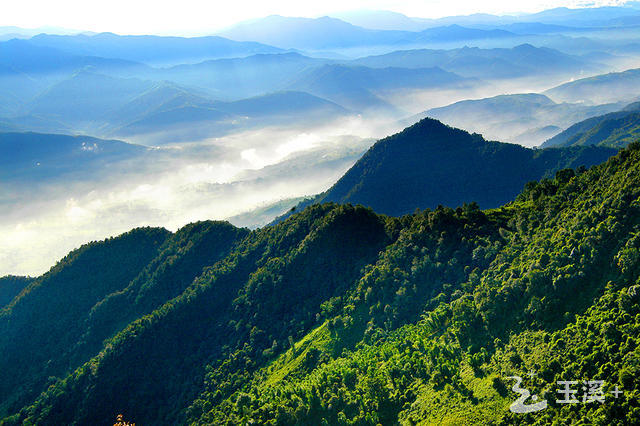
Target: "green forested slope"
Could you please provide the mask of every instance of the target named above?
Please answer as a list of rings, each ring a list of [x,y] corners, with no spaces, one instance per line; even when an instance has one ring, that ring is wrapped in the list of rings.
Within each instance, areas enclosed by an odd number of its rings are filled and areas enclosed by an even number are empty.
[[[29,283],[33,281],[31,277],[14,276],[8,275],[10,276],[0,277],[0,309],[1,309],[11,302]]]
[[[134,230],[117,238],[86,245],[68,255],[46,274],[32,282],[15,300],[0,312],[0,368],[3,372],[0,390],[2,397],[0,407],[4,413],[17,409],[42,391],[58,377],[64,377],[100,350],[104,340],[123,328],[131,321],[151,311],[169,299],[182,292],[201,271],[203,267],[227,255],[234,240],[243,237],[247,231],[235,228],[226,223],[201,222],[187,226],[173,235],[163,229],[147,228]]]
[[[640,113],[636,111],[622,111],[592,118],[576,124],[545,142],[541,147],[551,147],[584,146],[591,145],[617,147],[623,147],[636,140],[640,137]]]
[[[473,204],[454,209],[441,207],[397,218],[381,216],[366,208],[332,204],[314,205],[278,224],[249,233],[241,230],[225,252],[196,264],[205,268],[175,269],[177,276],[169,281],[151,265],[166,252],[157,246],[149,257],[148,274],[137,273],[120,281],[123,304],[142,303],[138,318],[106,341],[91,359],[67,375],[62,369],[49,380],[50,387],[22,407],[5,402],[16,395],[4,388],[5,424],[109,424],[119,412],[139,424],[553,424],[638,424],[640,413],[640,351],[640,146],[634,143],[607,162],[588,170],[562,170],[552,179],[528,184],[515,201],[497,209],[483,211]],[[608,394],[605,404],[556,404],[556,380],[606,380],[605,393],[617,385],[625,392],[617,400]],[[522,376],[528,389],[550,402],[546,410],[529,414],[512,414],[507,407],[519,396],[511,391],[513,374]],[[133,318],[110,310],[100,317],[126,321]],[[61,263],[60,273],[77,274],[74,263]],[[220,225],[222,233],[233,234],[233,228]],[[161,299],[143,303],[157,291]],[[151,230],[167,240],[177,237]],[[537,375],[534,380],[525,375],[532,369]],[[12,322],[5,322],[6,332],[12,332]],[[16,374],[26,368],[16,361]]]

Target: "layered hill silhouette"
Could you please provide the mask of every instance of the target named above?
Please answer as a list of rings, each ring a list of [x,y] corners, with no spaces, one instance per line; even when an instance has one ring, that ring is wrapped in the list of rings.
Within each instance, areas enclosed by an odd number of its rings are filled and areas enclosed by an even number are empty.
[[[431,117],[468,131],[480,133],[491,139],[517,143],[529,147],[538,145],[547,139],[544,134],[540,135],[536,134],[537,130],[553,126],[556,134],[579,121],[592,117],[615,111],[620,108],[620,104],[587,105],[580,103],[557,103],[544,95],[532,93],[504,95],[474,100],[464,100],[445,106],[431,109],[417,115],[418,118]]]
[[[324,193],[304,203],[298,208],[311,203],[330,202],[360,204],[373,208],[377,212],[396,216],[413,212],[417,208],[434,208],[439,205],[456,206],[475,201],[483,208],[494,208],[513,200],[527,182],[553,176],[555,172],[563,168],[584,166],[589,167],[604,161],[617,151],[611,148],[581,147],[566,149],[535,150],[512,144],[486,141],[481,136],[450,127],[434,119],[425,119],[397,134],[378,141],[337,183]]]
[[[83,175],[99,173],[115,162],[137,158],[149,153],[149,148],[116,140],[106,140],[84,136],[74,136],[28,132],[8,132],[0,134],[0,177],[3,182],[9,183],[13,186],[30,182],[49,183],[53,180],[71,174]],[[3,193],[10,188],[2,188]]]
[[[521,44],[511,48],[502,48],[484,49],[476,47],[468,47],[446,50],[421,49],[409,50],[401,50],[381,55],[372,56],[356,59],[355,63],[371,67],[384,67],[399,66],[408,68],[437,66],[465,77],[471,77],[485,79],[500,79],[518,76],[555,74],[564,73],[576,73],[599,70],[600,67],[581,58],[564,53],[554,49],[539,47],[535,47],[530,44]]]
[[[623,110],[599,116],[593,117],[575,124],[571,126],[564,131],[545,141],[541,146],[546,147],[557,146],[555,147],[586,145],[593,145],[619,147],[623,147],[636,140],[640,137],[640,103],[632,103]]]
[[[546,91],[545,94],[557,101],[568,102],[585,102],[594,104],[621,101],[634,101],[638,96],[636,89],[640,80],[640,69],[632,69],[622,72],[615,72],[577,80],[566,83]]]
[[[333,101],[352,109],[359,111],[375,108],[381,108],[394,109],[375,93],[387,90],[410,89],[445,88],[472,86],[478,82],[463,78],[453,73],[445,71],[437,67],[409,69],[405,68],[372,68],[361,66],[350,66],[339,64],[329,64],[307,70],[296,76],[289,88],[293,90],[304,91]]]
[[[173,233],[157,228],[136,229],[122,236],[88,244],[70,254],[44,275],[34,280],[0,312],[0,363],[4,373],[0,388],[0,412],[4,424],[107,424],[119,413],[140,424],[344,423],[387,424],[405,421],[443,421],[467,424],[521,421],[507,409],[517,395],[510,393],[504,372],[537,370],[545,382],[554,383],[570,373],[583,378],[609,370],[604,390],[613,410],[591,403],[580,407],[585,416],[606,423],[636,421],[639,358],[634,343],[640,336],[632,321],[637,316],[640,293],[637,243],[640,148],[635,143],[600,166],[576,171],[566,169],[538,183],[533,182],[508,206],[484,212],[472,204],[455,209],[439,208],[397,218],[381,216],[363,207],[329,204],[312,206],[279,224],[251,232],[220,222],[199,222]],[[564,418],[567,407],[551,403],[542,417],[528,418],[530,423],[543,424]],[[592,355],[588,364],[579,362],[586,347]],[[623,392],[615,401],[609,393],[616,385]]]
[[[283,51],[275,47],[262,44],[253,41],[239,42],[215,36],[203,37],[167,37],[146,35],[134,36],[124,36],[111,33],[102,33],[91,35],[82,34],[74,35],[59,35],[41,34],[31,38],[29,42],[38,46],[53,48],[71,54],[83,56],[95,56],[107,58],[118,58],[153,65],[164,65],[199,62],[205,60],[220,58],[247,56],[260,53],[277,53]]]

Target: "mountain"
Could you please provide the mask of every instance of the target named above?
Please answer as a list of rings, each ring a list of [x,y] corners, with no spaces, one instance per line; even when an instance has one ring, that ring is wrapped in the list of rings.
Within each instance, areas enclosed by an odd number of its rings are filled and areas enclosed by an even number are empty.
[[[282,91],[256,97],[244,99],[232,102],[220,102],[215,105],[219,108],[224,111],[238,115],[249,117],[283,117],[294,118],[299,115],[302,120],[306,114],[311,118],[315,115],[319,115],[323,118],[347,113],[348,111],[335,103],[320,98],[304,92],[288,91]]]
[[[437,66],[449,71],[457,73],[462,76],[489,79],[511,78],[532,75],[542,75],[558,73],[576,73],[596,71],[600,69],[597,65],[575,56],[569,55],[553,49],[541,47],[535,47],[529,44],[524,44],[509,48],[482,49],[475,47],[466,47],[448,50],[432,50],[428,49],[406,50],[401,50],[381,55],[370,56],[354,60],[356,64],[372,67],[390,67],[419,68]]]
[[[278,224],[250,232],[217,222],[199,222],[174,233],[148,227],[76,250],[35,281],[0,316],[1,410],[4,424],[112,424],[117,414],[139,424],[389,424],[404,423],[491,424],[547,424],[561,421],[575,411],[602,424],[636,424],[640,363],[637,320],[640,295],[637,228],[640,224],[640,147],[635,143],[602,165],[588,170],[561,170],[555,177],[532,183],[508,206],[485,211],[470,203],[455,210],[442,207],[397,218],[379,215],[361,206],[314,205]],[[557,399],[556,382],[568,378],[602,380],[604,404],[582,404],[571,407],[550,402],[542,413],[518,414],[508,410],[519,394],[509,390],[526,371],[537,375],[524,385],[543,402]]]
[[[525,15],[520,18],[523,21],[536,22],[573,26],[586,26],[597,27],[610,25],[611,21],[621,18],[632,16],[638,16],[640,12],[637,8],[629,7],[603,6],[605,7],[594,7],[574,8],[560,7],[549,9],[536,13]]]
[[[260,53],[277,53],[283,50],[271,46],[267,46],[253,41],[239,42],[215,36],[186,38],[182,37],[168,37],[145,35],[136,36],[128,35],[118,35],[111,33],[102,33],[91,35],[82,34],[74,35],[59,35],[41,34],[31,38],[29,42],[38,46],[53,48],[74,55],[116,58],[143,63],[155,66],[165,66],[186,63],[195,63],[210,59],[249,56]]]
[[[9,68],[15,72],[21,72],[40,80],[48,81],[69,75],[84,68],[89,68],[96,72],[130,75],[136,73],[149,72],[150,68],[140,63],[118,58],[106,58],[93,55],[69,53],[59,49],[34,43],[33,39],[29,40],[14,40],[0,42],[0,66]]]
[[[328,99],[355,111],[360,111],[373,108],[386,109],[392,109],[378,95],[385,91],[410,88],[414,89],[456,87],[472,86],[476,81],[465,79],[455,74],[436,67],[428,68],[370,68],[362,66],[351,66],[339,64],[328,64],[305,71],[298,75],[296,80],[289,85],[289,89],[307,92]]]
[[[149,86],[147,90],[139,94],[125,104],[119,107],[104,119],[112,125],[117,126],[132,122],[154,113],[188,105],[211,105],[215,102],[205,94],[170,82],[159,82]]]
[[[560,128],[566,128],[571,125],[586,118],[617,110],[620,105],[614,104],[591,106],[582,104],[556,103],[546,96],[534,93],[529,94],[501,95],[484,99],[460,101],[450,105],[428,110],[416,116],[420,118],[427,116],[440,120],[472,132],[478,132],[489,138],[517,143],[527,146],[537,146],[548,138],[535,138],[536,134],[526,133],[532,130],[548,126],[554,126]]]
[[[27,105],[27,115],[37,115],[59,120],[72,126],[76,129],[91,129],[97,123],[102,123],[105,118],[153,86],[153,82],[130,78],[123,78],[113,77],[88,71],[80,71],[69,78],[54,85],[39,95]]]
[[[274,15],[264,18],[240,23],[220,33],[220,35],[234,40],[243,41],[253,40],[283,48],[288,48],[318,50],[359,46],[389,45],[413,34],[407,31],[384,31],[361,28],[338,19],[328,17],[314,18],[298,18]]]
[[[4,277],[0,277],[0,310],[4,308],[7,305],[23,290],[34,280],[30,277],[10,276],[6,276]]]
[[[356,10],[354,11],[342,12],[332,14],[332,17],[342,20],[353,25],[368,29],[381,30],[390,30],[418,32],[425,29],[426,25],[417,20],[397,12],[382,10]]]
[[[617,151],[613,149],[545,150],[533,150],[512,144],[486,141],[479,135],[452,128],[432,119],[424,119],[397,134],[380,140],[331,188],[305,204],[327,202],[359,204],[373,208],[377,212],[396,216],[411,213],[417,208],[434,208],[439,205],[456,206],[474,201],[484,208],[495,208],[514,199],[527,182],[552,175],[558,170],[568,167],[589,166],[603,162]]]
[[[620,102],[626,101],[630,102],[636,99],[638,96],[636,89],[640,83],[640,69],[632,69],[622,72],[615,72],[577,80],[566,83],[548,90],[544,93],[556,101],[569,102],[583,102],[595,104],[601,103]]]
[[[148,148],[115,140],[105,140],[84,136],[72,136],[51,134],[29,133],[0,133],[0,179],[4,182],[11,183],[10,187],[2,189],[1,194],[13,187],[14,191],[22,185],[35,182],[50,183],[54,180],[70,174],[76,174],[85,180],[87,172],[93,175],[105,170],[108,165],[118,161],[139,157],[149,152]]]
[[[564,131],[545,141],[541,147],[564,146],[575,146],[592,145],[618,147],[623,147],[640,138],[640,104],[635,103],[620,111],[590,118],[581,122],[575,124]]]
[[[310,58],[297,53],[261,54],[240,58],[212,60],[196,64],[183,64],[156,72],[155,78],[173,81],[186,86],[201,88],[217,98],[232,100],[260,95],[270,92],[281,90],[298,74],[304,70],[330,62],[325,59]]]
[[[188,92],[178,93],[173,97],[163,94],[164,103],[158,103],[154,109],[118,127],[114,127],[107,133],[116,137],[126,137],[135,141],[149,134],[155,135],[148,141],[154,143],[192,141],[223,134],[236,130],[244,130],[277,124],[284,125],[294,122],[310,124],[319,123],[349,114],[347,110],[332,102],[303,92],[283,91],[231,102],[213,101],[195,96]],[[132,102],[137,105],[126,105],[118,112],[118,116],[127,116],[126,110],[133,109],[140,104],[145,105],[149,104],[147,97],[154,100],[156,93],[145,94],[144,99],[137,98]]]
[[[420,32],[416,37],[412,37],[411,41],[416,44],[421,43],[444,43],[474,40],[513,38],[517,35],[505,30],[497,29],[483,30],[485,29],[468,28],[455,24],[446,26],[426,29]]]
[[[357,47],[419,45],[431,43],[448,43],[484,39],[501,39],[517,36],[505,30],[487,30],[463,27],[459,25],[448,25],[416,32],[404,30],[390,30],[368,29],[357,26],[338,19],[325,16],[320,18],[296,18],[274,15],[261,19],[244,22],[222,32],[221,36],[240,41],[255,40],[283,48],[319,51],[329,49],[337,49]]]
[[[108,59],[90,56],[79,56],[66,53],[56,49],[34,45],[30,41],[22,40],[12,40],[0,43],[0,98],[3,102],[0,108],[0,114],[7,116],[15,114],[37,95],[51,86],[71,77],[75,73],[85,70],[90,70],[95,73],[109,74],[115,77],[127,77],[149,72],[150,68],[138,63],[117,59]]]

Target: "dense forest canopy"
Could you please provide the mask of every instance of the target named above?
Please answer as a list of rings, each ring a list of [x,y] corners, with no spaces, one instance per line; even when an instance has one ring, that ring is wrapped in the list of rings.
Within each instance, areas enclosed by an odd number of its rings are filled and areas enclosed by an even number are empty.
[[[640,145],[634,143],[602,165],[587,169],[559,171],[554,177],[528,184],[516,200],[496,209],[482,210],[475,204],[421,211],[400,217],[385,217],[359,205],[316,204],[276,225],[250,232],[219,222],[200,222],[172,234],[160,229],[138,229],[116,238],[82,247],[34,282],[0,314],[2,370],[13,372],[2,381],[2,424],[108,424],[118,413],[140,424],[413,424],[421,421],[463,424],[542,424],[589,419],[596,424],[634,424],[640,416],[638,400],[640,298]],[[605,380],[607,397],[604,404],[556,404],[555,383],[561,380]],[[518,395],[510,390],[512,374],[524,377],[528,387],[550,403],[538,413],[518,414],[508,410]],[[58,320],[28,322],[28,317],[44,308]],[[613,385],[623,392],[612,398]],[[22,330],[22,341],[10,339]]]

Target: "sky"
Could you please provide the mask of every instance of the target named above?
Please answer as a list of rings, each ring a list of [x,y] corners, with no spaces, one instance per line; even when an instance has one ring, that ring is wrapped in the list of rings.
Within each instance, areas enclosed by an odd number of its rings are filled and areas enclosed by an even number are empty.
[[[0,26],[15,26],[24,28],[55,27],[100,32],[108,31],[123,34],[199,35],[210,34],[244,20],[254,19],[274,14],[286,16],[316,17],[338,12],[358,10],[391,10],[414,17],[432,18],[475,13],[508,14],[535,12],[555,7],[579,7],[623,4],[625,0],[564,0],[485,0],[481,2],[474,0],[333,0],[311,1],[289,0],[236,0],[232,1],[192,0],[169,1],[165,0],[3,0],[2,11],[0,15]]]

